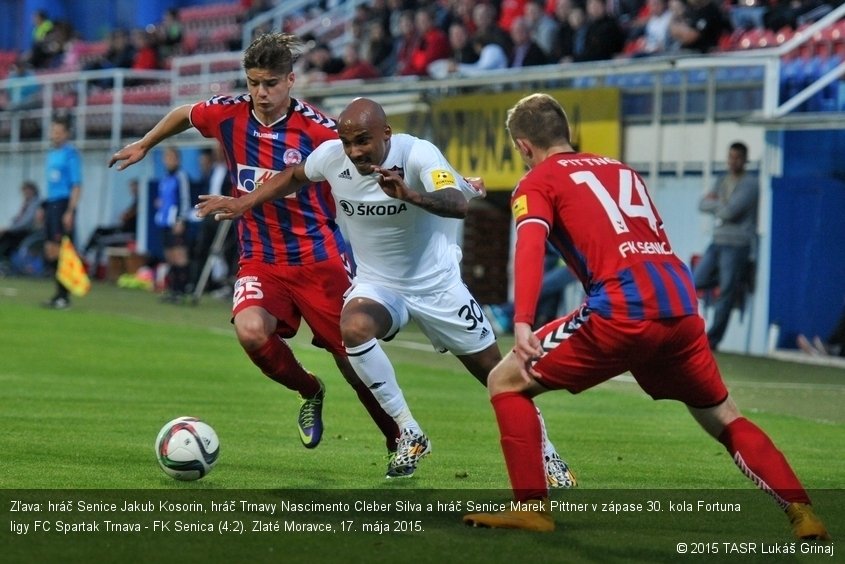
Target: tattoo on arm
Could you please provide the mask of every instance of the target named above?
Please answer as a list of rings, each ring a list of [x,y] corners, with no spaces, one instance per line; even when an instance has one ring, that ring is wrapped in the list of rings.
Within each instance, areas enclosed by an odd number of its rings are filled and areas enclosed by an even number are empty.
[[[429,212],[442,217],[457,218],[461,219],[466,217],[468,206],[463,194],[459,190],[452,188],[448,188],[432,192],[417,193],[418,197],[411,202]]]

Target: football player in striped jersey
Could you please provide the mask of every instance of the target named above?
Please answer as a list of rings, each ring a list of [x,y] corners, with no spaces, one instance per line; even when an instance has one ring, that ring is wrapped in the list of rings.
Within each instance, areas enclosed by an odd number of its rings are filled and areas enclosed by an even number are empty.
[[[298,426],[301,441],[306,448],[316,448],[323,434],[322,407],[325,390],[323,383],[300,365],[285,340],[295,335],[303,318],[312,330],[314,345],[331,352],[339,369],[382,432],[388,449],[395,452],[399,429],[353,370],[341,340],[339,326],[343,296],[350,284],[346,245],[335,219],[335,206],[327,183],[316,183],[313,190],[303,191],[293,197],[276,199],[246,213],[237,223],[240,252],[239,269],[233,297],[234,326],[240,344],[256,366],[272,380],[300,394]],[[237,96],[216,96],[206,101],[175,107],[142,138],[115,153],[108,164],[122,170],[144,158],[150,149],[165,139],[194,127],[204,136],[216,139],[224,150],[233,186],[233,198],[249,194],[277,173],[302,162],[323,142],[337,138],[336,123],[308,104],[290,96],[296,78],[292,68],[302,44],[291,34],[269,33],[257,37],[244,52],[243,63],[249,93]]]
[[[829,539],[825,526],[813,512],[808,495],[789,464],[764,431],[742,416],[728,393],[708,342],[689,269],[673,252],[657,211],[638,173],[619,160],[575,151],[570,142],[569,122],[561,105],[548,94],[532,94],[520,100],[507,114],[507,128],[515,147],[530,170],[523,176],[512,196],[512,211],[516,224],[514,332],[517,346],[491,371],[488,387],[500,431],[501,443],[516,504],[504,512],[468,514],[463,521],[473,526],[550,531],[556,527],[549,508],[538,424],[534,415],[534,396],[549,390],[565,390],[576,394],[629,370],[644,391],[655,399],[672,399],[683,402],[703,429],[724,445],[741,471],[785,510],[797,539]],[[534,331],[533,325],[547,239],[555,246],[583,284],[587,297],[581,308]]]

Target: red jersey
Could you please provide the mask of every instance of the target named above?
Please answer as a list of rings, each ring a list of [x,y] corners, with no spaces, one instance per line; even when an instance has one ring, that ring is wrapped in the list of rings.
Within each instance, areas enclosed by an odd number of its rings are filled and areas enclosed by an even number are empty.
[[[270,126],[265,126],[253,115],[250,95],[235,97],[217,96],[193,106],[190,113],[191,124],[204,136],[217,139],[225,152],[235,198],[247,194],[287,167],[302,163],[312,151],[324,141],[337,138],[335,122],[305,103],[292,99],[288,113]],[[335,207],[328,183],[320,182],[285,198],[273,200],[246,212],[238,221],[238,230],[241,260],[259,260],[264,263],[294,265],[309,264],[336,257],[347,249],[335,220]]]
[[[672,251],[661,220],[639,175],[628,166],[614,159],[583,153],[559,153],[548,158],[528,172],[521,180],[512,197],[512,208],[519,238],[533,236],[541,230],[523,229],[526,225],[539,224],[545,227],[550,242],[555,246],[583,284],[586,294],[586,306],[603,317],[641,320],[683,316],[697,313],[696,295],[689,269]],[[516,320],[531,323],[539,289],[533,257],[517,254],[515,267],[516,285]]]

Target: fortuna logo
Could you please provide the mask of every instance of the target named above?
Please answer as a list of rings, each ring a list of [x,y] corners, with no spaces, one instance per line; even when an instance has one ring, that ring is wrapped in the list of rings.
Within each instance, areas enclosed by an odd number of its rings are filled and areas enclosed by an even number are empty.
[[[339,177],[337,178],[351,180],[352,178],[351,173],[350,175],[350,170],[347,168],[337,176]]]

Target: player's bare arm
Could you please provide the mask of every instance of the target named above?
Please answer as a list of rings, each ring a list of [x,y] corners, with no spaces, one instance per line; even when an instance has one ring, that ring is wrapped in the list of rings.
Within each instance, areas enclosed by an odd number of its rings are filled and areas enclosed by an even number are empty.
[[[210,215],[217,220],[235,219],[241,216],[248,210],[271,200],[278,199],[294,193],[309,181],[304,172],[304,165],[299,165],[289,168],[274,176],[262,185],[246,195],[236,198],[227,196],[207,195],[199,195],[199,202],[195,207],[200,218]]]
[[[191,105],[183,105],[173,109],[167,114],[141,139],[126,146],[112,155],[108,164],[110,168],[117,163],[117,170],[122,170],[143,159],[150,149],[162,141],[191,127],[190,116]]]
[[[446,188],[432,192],[419,193],[413,190],[407,185],[397,171],[386,170],[376,166],[373,170],[377,180],[382,189],[388,196],[408,202],[438,216],[462,219],[466,217],[468,208],[466,200],[459,190],[452,188]]]
[[[520,362],[520,372],[523,378],[527,382],[531,382],[536,373],[531,366],[544,354],[540,341],[534,333],[532,328],[529,324],[517,321],[514,325],[514,334],[515,340],[514,353],[518,358]]]

